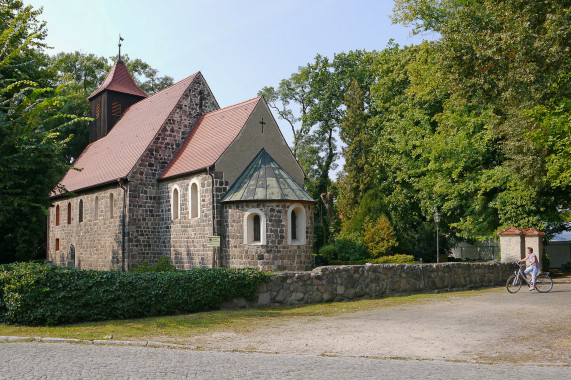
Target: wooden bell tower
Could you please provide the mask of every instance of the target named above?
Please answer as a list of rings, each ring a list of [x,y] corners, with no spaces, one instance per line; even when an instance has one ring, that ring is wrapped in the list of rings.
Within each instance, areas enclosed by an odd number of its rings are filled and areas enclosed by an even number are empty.
[[[147,94],[136,85],[125,64],[121,59],[120,50],[121,45],[119,42],[119,57],[111,69],[101,86],[88,97],[90,104],[90,115],[94,120],[90,123],[89,138],[89,144],[107,135],[128,108],[132,105],[147,97]],[[120,36],[120,41],[124,40]]]

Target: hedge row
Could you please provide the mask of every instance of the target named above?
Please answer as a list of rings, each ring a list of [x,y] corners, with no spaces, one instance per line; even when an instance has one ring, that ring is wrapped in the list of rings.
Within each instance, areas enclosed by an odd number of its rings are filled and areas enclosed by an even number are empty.
[[[391,263],[404,264],[408,264],[415,263],[414,256],[410,255],[398,254],[397,255],[387,256],[383,256],[378,258],[372,259],[367,259],[355,261],[351,261],[331,260],[329,262],[330,265],[363,265],[367,263],[376,264],[387,264]]]
[[[223,301],[241,297],[252,299],[261,283],[267,280],[269,274],[253,269],[200,269],[157,273],[153,272],[141,273],[123,272],[87,271],[30,263],[0,266],[0,321],[4,323],[31,325],[51,325],[102,320],[132,318],[193,312],[218,308]]]

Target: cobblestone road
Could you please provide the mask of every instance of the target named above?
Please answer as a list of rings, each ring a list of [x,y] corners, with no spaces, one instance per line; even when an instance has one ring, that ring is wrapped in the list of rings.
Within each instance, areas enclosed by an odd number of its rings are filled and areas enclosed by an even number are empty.
[[[0,344],[0,379],[229,379],[429,379],[453,378],[458,379],[516,379],[527,378],[560,379],[569,378],[571,370],[567,368],[547,367],[484,365],[448,362],[405,360],[386,360],[362,358],[308,356],[285,354],[270,354],[189,350],[141,347],[83,344],[26,342]]]

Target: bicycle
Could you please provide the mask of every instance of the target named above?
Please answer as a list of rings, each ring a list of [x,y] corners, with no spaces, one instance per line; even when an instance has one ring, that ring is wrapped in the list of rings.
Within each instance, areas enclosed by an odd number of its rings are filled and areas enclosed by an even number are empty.
[[[521,264],[517,262],[513,263],[518,265],[519,269],[510,276],[506,283],[507,291],[511,293],[515,293],[519,291],[524,281],[529,286],[531,286],[531,282],[527,280],[527,279],[523,272],[523,268],[525,268],[525,264]],[[549,292],[553,286],[553,281],[550,276],[548,272],[542,272],[536,276],[536,280],[535,287],[538,292],[543,293]]]

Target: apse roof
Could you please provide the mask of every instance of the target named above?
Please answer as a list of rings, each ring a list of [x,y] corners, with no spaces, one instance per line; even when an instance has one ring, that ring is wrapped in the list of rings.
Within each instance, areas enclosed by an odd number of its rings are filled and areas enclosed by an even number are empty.
[[[117,60],[109,72],[101,86],[90,95],[88,99],[92,98],[104,90],[108,90],[135,95],[146,98],[147,94],[138,87],[131,76],[124,62],[119,60]]]
[[[263,149],[262,149],[232,186],[224,197],[222,202],[243,201],[280,200],[302,201],[315,202],[292,177]]]

